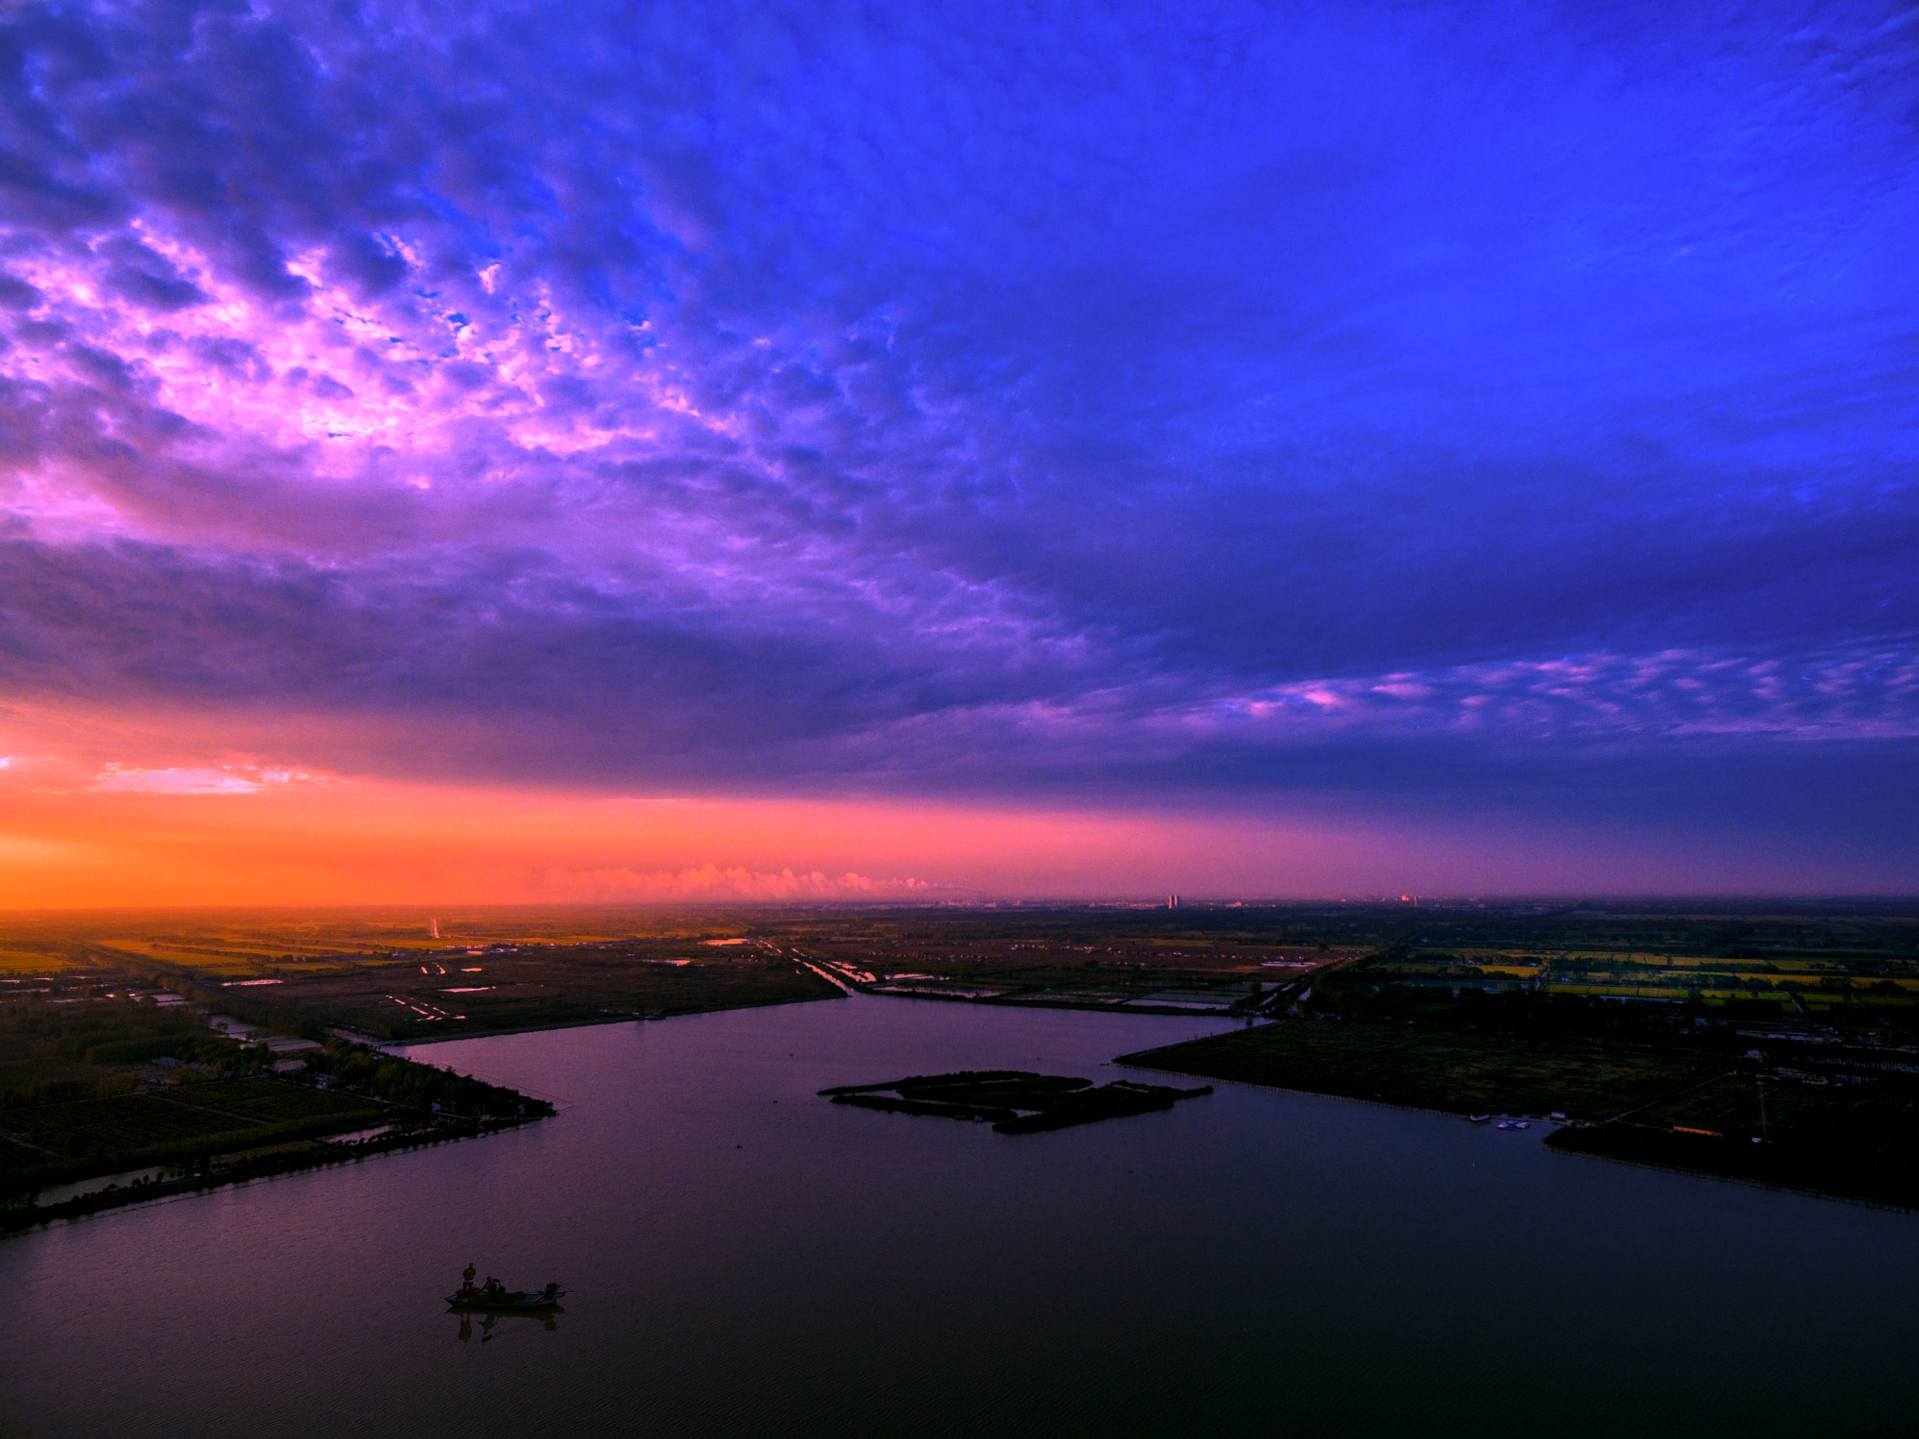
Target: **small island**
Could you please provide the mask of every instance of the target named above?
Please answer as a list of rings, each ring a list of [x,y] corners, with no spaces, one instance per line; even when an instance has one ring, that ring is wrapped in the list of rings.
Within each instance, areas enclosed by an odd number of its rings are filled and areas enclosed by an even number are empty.
[[[870,1084],[839,1086],[818,1091],[835,1103],[886,1111],[991,1123],[996,1132],[1011,1134],[1039,1132],[1169,1109],[1178,1101],[1211,1094],[1211,1085],[1185,1089],[1123,1080],[1096,1087],[1089,1079],[1010,1070],[986,1070],[913,1077]]]

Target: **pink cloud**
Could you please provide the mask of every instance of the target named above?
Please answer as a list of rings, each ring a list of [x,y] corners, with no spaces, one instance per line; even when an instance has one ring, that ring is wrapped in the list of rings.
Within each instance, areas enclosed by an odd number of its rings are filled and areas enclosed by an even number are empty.
[[[109,763],[86,788],[98,793],[140,793],[170,795],[239,795],[256,793],[268,787],[285,785],[309,778],[298,771],[244,766],[177,766],[146,768]]]

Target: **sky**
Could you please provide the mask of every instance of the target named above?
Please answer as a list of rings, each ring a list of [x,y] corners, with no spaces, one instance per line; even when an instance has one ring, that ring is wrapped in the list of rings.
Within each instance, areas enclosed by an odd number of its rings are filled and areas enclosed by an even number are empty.
[[[1901,4],[1042,4],[283,5],[161,2],[7,7],[0,29],[0,905],[1141,894],[1912,892],[1919,864],[1919,9]]]

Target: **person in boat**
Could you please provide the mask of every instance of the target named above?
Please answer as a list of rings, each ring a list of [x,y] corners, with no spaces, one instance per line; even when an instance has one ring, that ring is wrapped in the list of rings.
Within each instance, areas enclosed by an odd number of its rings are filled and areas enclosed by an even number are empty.
[[[557,1298],[559,1287],[558,1282],[549,1282],[545,1287],[543,1293],[543,1297],[547,1302],[551,1302]]]
[[[497,1277],[489,1276],[486,1281],[482,1291],[489,1297],[497,1297],[505,1293],[503,1283]]]
[[[465,1267],[462,1273],[462,1283],[460,1293],[465,1294],[472,1293],[477,1270],[474,1264],[469,1262]]]

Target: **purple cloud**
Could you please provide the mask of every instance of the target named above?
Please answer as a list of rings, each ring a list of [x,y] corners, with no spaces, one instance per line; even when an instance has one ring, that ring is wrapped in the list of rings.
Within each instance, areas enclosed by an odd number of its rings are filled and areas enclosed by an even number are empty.
[[[1838,5],[1787,27],[1766,4],[1716,18],[1329,14],[1289,18],[1136,10],[1012,23],[909,5],[876,28],[850,7],[584,9],[565,27],[530,7],[442,16],[138,4],[18,9],[0,21],[0,63],[15,104],[0,121],[0,681],[25,700],[197,706],[211,728],[297,711],[342,765],[506,778],[610,785],[1040,793],[1281,805],[1301,794],[1500,793],[1525,806],[1642,796],[1679,772],[1715,795],[1739,765],[1799,809],[1819,787],[1863,796],[1847,821],[1891,836],[1912,793],[1919,602],[1909,281],[1919,193],[1909,120],[1882,79],[1914,43],[1877,5]]]

